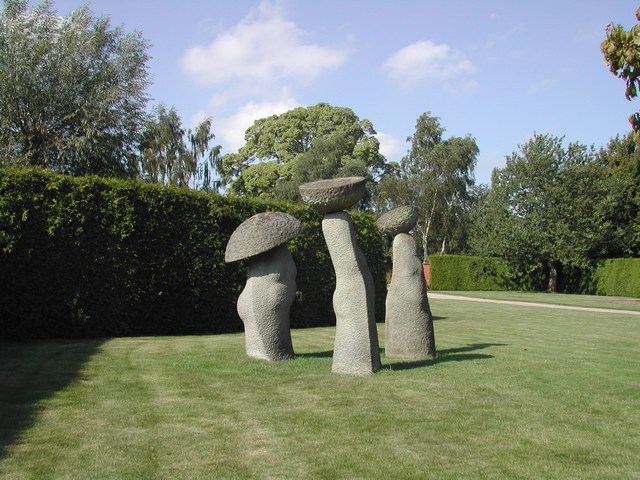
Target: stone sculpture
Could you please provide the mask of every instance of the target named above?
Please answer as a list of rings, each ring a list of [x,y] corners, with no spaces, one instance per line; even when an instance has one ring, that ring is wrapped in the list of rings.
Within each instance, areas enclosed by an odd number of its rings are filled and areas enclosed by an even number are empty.
[[[238,313],[244,324],[246,353],[249,357],[271,361],[294,358],[290,332],[290,309],[295,297],[297,269],[286,243],[304,229],[297,219],[283,212],[265,212],[252,216],[244,222],[233,232],[226,247],[225,258],[226,263],[249,258],[248,272],[246,285],[237,302]]]
[[[417,254],[417,247],[414,239],[408,232],[414,227],[417,220],[417,211],[411,206],[402,206],[381,215],[377,221],[378,227],[393,238],[392,256],[393,266],[391,282],[388,289],[386,301],[385,330],[385,354],[389,357],[413,359],[436,355],[432,315],[429,306],[425,280],[421,262]]]
[[[333,304],[336,317],[336,329],[332,370],[335,374],[367,375],[379,370],[381,365],[374,311],[374,283],[364,255],[357,244],[352,220],[349,214],[343,210],[356,204],[365,193],[365,177],[346,177],[327,180],[321,180],[301,185],[299,189],[304,201],[319,211],[325,214],[322,223],[323,234],[331,257],[336,277],[336,287],[333,297]]]

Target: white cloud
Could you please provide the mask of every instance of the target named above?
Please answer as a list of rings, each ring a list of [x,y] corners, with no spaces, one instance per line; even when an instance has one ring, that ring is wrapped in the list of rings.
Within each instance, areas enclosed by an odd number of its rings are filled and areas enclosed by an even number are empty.
[[[399,160],[399,157],[402,153],[402,149],[406,146],[406,142],[396,138],[391,135],[387,134],[383,132],[379,132],[375,135],[380,143],[380,147],[379,151],[390,161],[395,161]]]
[[[216,134],[218,141],[223,147],[224,153],[230,153],[235,152],[245,144],[244,136],[247,129],[253,124],[255,120],[273,115],[278,115],[290,110],[299,106],[295,99],[291,98],[283,98],[277,101],[249,102],[245,104],[236,112],[230,116],[218,119],[214,121]]]
[[[350,52],[343,48],[334,48],[306,42],[307,34],[294,23],[284,18],[278,5],[263,1],[257,10],[253,12],[237,25],[216,37],[209,45],[192,47],[184,55],[181,60],[183,71],[200,84],[221,84],[232,81],[270,81],[289,77],[314,78],[323,70],[338,67],[346,61]]]
[[[383,66],[391,78],[398,82],[402,87],[407,88],[423,81],[432,80],[446,81],[451,80],[459,80],[461,76],[475,72],[476,68],[470,60],[462,53],[444,44],[439,45],[429,41],[418,41],[399,50],[388,59]]]

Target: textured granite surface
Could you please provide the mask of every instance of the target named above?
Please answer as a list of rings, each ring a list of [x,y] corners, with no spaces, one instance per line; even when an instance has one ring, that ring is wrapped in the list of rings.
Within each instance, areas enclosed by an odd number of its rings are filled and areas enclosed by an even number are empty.
[[[237,302],[238,313],[244,324],[246,353],[249,357],[271,361],[292,359],[294,355],[290,333],[290,309],[295,297],[296,287],[295,279],[297,271],[293,258],[285,245],[281,245],[251,259],[246,284]]]
[[[238,226],[231,236],[226,246],[225,261],[232,262],[257,255],[285,243],[303,231],[303,225],[294,217],[282,212],[265,212],[254,215]]]
[[[422,358],[428,356],[435,355],[435,343],[433,327],[433,320],[428,302],[426,286],[421,262],[418,257],[416,243],[413,237],[405,233],[401,233],[395,236],[393,243],[393,269],[391,282],[388,289],[386,300],[385,329],[385,355],[394,358]]]
[[[322,221],[322,229],[330,254],[336,275],[336,287],[333,297],[333,304],[336,317],[336,328],[332,370],[336,374],[367,375],[379,370],[381,366],[377,332],[374,313],[374,284],[365,257],[356,242],[353,223],[348,213],[344,212],[328,213]]]
[[[379,228],[392,237],[400,233],[408,233],[416,224],[418,216],[418,210],[414,207],[410,205],[395,208],[383,214],[377,219],[376,223]]]
[[[299,186],[300,193],[304,202],[322,213],[338,212],[349,208],[353,206],[364,196],[366,179],[363,177],[342,177],[333,179],[321,180],[304,184]]]

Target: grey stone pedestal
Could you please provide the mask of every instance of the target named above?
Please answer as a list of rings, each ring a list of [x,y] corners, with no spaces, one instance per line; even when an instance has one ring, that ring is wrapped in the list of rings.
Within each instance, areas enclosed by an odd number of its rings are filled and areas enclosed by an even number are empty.
[[[336,317],[336,330],[332,372],[337,373],[359,375],[368,375],[380,369],[380,357],[374,311],[374,289],[373,280],[364,255],[357,244],[352,219],[347,212],[327,213],[322,222],[322,229],[330,254],[336,275],[336,288],[333,298],[333,304]]]
[[[385,322],[385,352],[388,357],[405,358],[412,359],[436,355],[433,319],[428,302],[426,285],[421,261],[418,257],[416,242],[408,232],[415,226],[417,219],[417,210],[410,205],[394,208],[377,219],[377,226],[393,239],[392,252],[393,270],[390,284],[387,292]]]
[[[253,258],[249,266],[246,284],[237,302],[238,313],[245,325],[245,342],[247,355],[254,358],[272,361],[277,360],[292,359],[294,355],[290,333],[290,319],[289,312],[295,297],[296,285],[295,279],[297,271],[292,257],[285,244]]]
[[[421,358],[435,354],[435,342],[433,332],[431,311],[429,307],[422,265],[417,255],[416,243],[413,237],[405,233],[401,233],[395,236],[393,243],[393,270],[391,282],[388,289],[386,301],[385,332],[385,353],[388,357],[403,358]]]

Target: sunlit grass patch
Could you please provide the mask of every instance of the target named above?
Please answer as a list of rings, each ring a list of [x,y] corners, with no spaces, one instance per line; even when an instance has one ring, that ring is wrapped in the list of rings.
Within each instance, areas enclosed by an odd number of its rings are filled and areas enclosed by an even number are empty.
[[[245,357],[243,335],[184,337],[129,338],[84,342],[49,342],[0,345],[0,477],[13,478],[433,478],[633,478],[640,470],[640,390],[638,384],[640,340],[639,320],[636,316],[564,311],[433,299],[438,355],[435,359],[409,361],[384,358],[382,371],[364,378],[331,374],[334,328],[292,331],[296,360],[268,364]],[[384,325],[379,325],[382,349]]]

